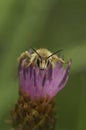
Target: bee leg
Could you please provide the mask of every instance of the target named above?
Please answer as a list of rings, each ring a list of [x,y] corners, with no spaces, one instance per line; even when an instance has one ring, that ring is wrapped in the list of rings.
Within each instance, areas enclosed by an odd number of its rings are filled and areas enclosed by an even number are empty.
[[[32,56],[29,61],[28,65],[26,66],[28,67],[32,64],[34,64],[34,60],[35,60],[34,56]]]
[[[29,61],[28,65],[26,66],[28,67],[33,63],[34,59],[35,58],[31,58]]]
[[[18,62],[21,62],[19,61],[23,58],[29,58],[30,60],[30,55],[28,51],[26,51],[22,53],[18,58]]]
[[[68,64],[68,61],[65,61],[61,58],[59,58],[58,61],[64,64]]]
[[[26,67],[28,68],[32,63],[31,61]]]

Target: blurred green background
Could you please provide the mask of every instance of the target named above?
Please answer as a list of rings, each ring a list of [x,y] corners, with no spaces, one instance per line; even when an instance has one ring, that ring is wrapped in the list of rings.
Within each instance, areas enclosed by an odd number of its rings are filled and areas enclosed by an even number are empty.
[[[57,106],[58,124],[56,130],[86,130],[86,1],[84,0],[0,0],[0,130],[10,130],[11,126],[4,121],[9,118],[9,112],[12,108],[15,103],[18,97],[18,87],[17,64],[17,58],[20,54],[22,52],[31,48],[29,47],[40,48],[47,48],[53,52],[59,49],[63,48],[64,50],[61,54],[65,56],[65,60],[72,59],[72,66],[68,83],[65,88],[65,89],[60,92],[57,96]]]

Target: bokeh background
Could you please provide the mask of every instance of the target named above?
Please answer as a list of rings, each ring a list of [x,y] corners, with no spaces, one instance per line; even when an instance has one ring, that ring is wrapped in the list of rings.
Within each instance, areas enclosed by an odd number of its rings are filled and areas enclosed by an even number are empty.
[[[11,125],[5,123],[5,120],[9,118],[9,112],[13,107],[18,97],[18,87],[17,64],[17,58],[22,51],[28,50],[32,47],[37,48],[47,48],[53,52],[59,49],[63,48],[63,51],[61,55],[65,57],[65,60],[72,59],[72,66],[68,83],[65,88],[65,89],[60,92],[57,96],[57,109],[58,121],[56,130],[86,130],[86,1],[84,0],[0,0],[0,130],[11,130]]]

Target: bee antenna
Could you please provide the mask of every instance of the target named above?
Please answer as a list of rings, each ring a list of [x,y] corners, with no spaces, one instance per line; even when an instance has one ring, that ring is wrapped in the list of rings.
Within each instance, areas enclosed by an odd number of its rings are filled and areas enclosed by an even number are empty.
[[[48,55],[47,59],[50,57],[51,57],[56,54],[62,51],[63,51],[63,49],[59,49],[61,50],[58,50],[50,55],[49,57]]]
[[[35,49],[31,47],[31,48],[40,58],[41,60],[42,58],[40,55],[36,50],[37,49]]]

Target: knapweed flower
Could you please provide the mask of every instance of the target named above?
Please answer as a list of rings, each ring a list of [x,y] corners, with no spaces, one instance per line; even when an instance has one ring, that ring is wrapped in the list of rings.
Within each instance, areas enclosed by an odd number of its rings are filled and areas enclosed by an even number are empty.
[[[39,62],[41,61],[37,61],[39,59],[36,59],[36,62],[34,61],[30,64],[28,64],[32,61],[28,58],[32,58],[33,57],[32,55],[36,52],[30,53],[28,51],[28,55],[27,53],[23,53],[23,56],[20,57],[19,64],[18,74],[19,76],[19,97],[14,109],[12,113],[12,117],[14,130],[53,130],[55,129],[56,119],[55,100],[54,100],[56,95],[59,91],[63,89],[68,80],[70,67],[71,65],[71,61],[69,61],[66,68],[64,68],[63,63],[59,62],[56,62],[55,66],[53,68],[52,64],[47,62],[48,67],[47,65],[46,69],[40,69]],[[44,57],[40,55],[42,59],[44,59]]]

